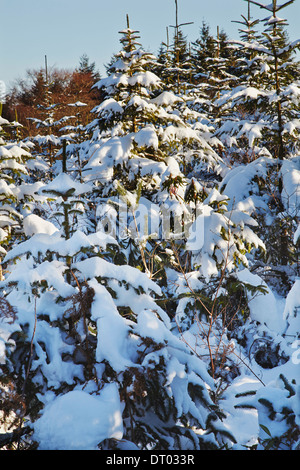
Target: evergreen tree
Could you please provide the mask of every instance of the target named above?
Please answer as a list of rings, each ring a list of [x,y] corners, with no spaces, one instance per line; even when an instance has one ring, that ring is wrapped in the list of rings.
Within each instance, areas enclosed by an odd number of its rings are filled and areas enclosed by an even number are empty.
[[[141,194],[154,204],[162,204],[180,218],[186,211],[184,196],[187,185],[185,178],[193,166],[195,171],[203,172],[218,168],[219,158],[197,129],[192,127],[184,116],[185,106],[180,116],[174,109],[177,103],[184,105],[182,98],[163,88],[164,84],[157,76],[147,70],[147,64],[154,61],[154,57],[145,52],[135,44],[137,37],[133,30],[129,29],[122,32],[124,36],[121,43],[125,46],[116,57],[117,61],[111,65],[110,74],[96,85],[103,90],[106,98],[95,110],[99,117],[90,124],[95,127],[94,140],[95,144],[91,148],[92,157],[84,169],[85,174],[93,179],[97,179],[97,192],[103,196],[117,196],[121,185],[128,191],[134,192],[142,188]],[[156,210],[160,212],[159,205]]]
[[[215,54],[211,57],[207,59],[208,81],[209,86],[208,91],[212,99],[219,97],[221,90],[229,89],[234,85],[236,78],[232,72],[235,58],[228,43],[228,38],[225,32],[217,27],[217,35],[215,41],[216,45],[215,50]]]
[[[266,29],[261,38],[250,42],[235,41],[247,50],[254,53],[253,59],[258,65],[264,57],[267,61],[268,69],[262,81],[260,78],[256,88],[250,82],[250,78],[240,86],[224,94],[218,101],[224,108],[225,115],[221,126],[217,133],[223,142],[227,142],[228,146],[235,145],[240,146],[245,158],[245,139],[248,146],[246,154],[250,160],[263,155],[279,159],[279,166],[274,162],[270,162],[266,159],[261,160],[261,169],[257,171],[262,179],[256,183],[258,189],[254,192],[265,192],[265,198],[269,198],[272,215],[273,225],[265,224],[270,229],[261,235],[267,242],[267,250],[274,263],[286,265],[294,260],[291,228],[297,224],[298,210],[292,202],[291,191],[299,192],[289,177],[295,173],[295,162],[283,162],[283,157],[295,158],[298,139],[298,122],[299,90],[292,78],[292,72],[297,65],[293,60],[292,53],[300,42],[286,43],[283,27],[287,22],[277,17],[277,12],[292,2],[288,2],[280,6],[274,1],[270,6],[259,5],[273,14],[265,20]],[[251,168],[259,168],[259,164],[254,162],[249,169],[248,176],[254,185],[254,180]]]
[[[0,169],[1,191],[1,214],[0,221],[1,235],[0,240],[1,252],[2,256],[10,246],[11,247],[18,238],[22,237],[22,217],[35,208],[35,199],[37,196],[36,192],[40,186],[31,181],[29,169],[33,158],[29,151],[29,147],[25,145],[22,141],[18,142],[9,139],[9,135],[18,123],[11,123],[0,116]]]
[[[95,62],[90,63],[90,60],[86,53],[84,54],[80,57],[79,66],[76,70],[78,73],[87,75],[91,75],[95,82],[99,80],[100,79],[100,75],[98,71],[96,70],[96,66]]]
[[[59,231],[54,224],[28,215],[27,233],[33,233],[26,241],[15,246],[5,258],[10,268],[4,283],[8,301],[18,313],[5,361],[6,378],[14,381],[23,409],[15,409],[17,418],[21,424],[25,415],[34,431],[32,441],[44,449],[51,449],[51,429],[46,425],[49,399],[52,411],[63,400],[71,400],[74,390],[82,392],[80,406],[84,406],[91,395],[102,401],[106,387],[115,390],[114,410],[122,415],[116,431],[97,434],[95,429],[95,445],[103,449],[113,449],[123,445],[122,437],[137,449],[146,449],[217,448],[225,442],[234,439],[221,423],[222,414],[212,400],[209,390],[213,383],[202,362],[172,331],[171,320],[155,300],[161,296],[160,288],[147,275],[132,267],[115,265],[112,261],[118,249],[118,243],[109,235],[99,232],[85,235],[72,224],[72,234],[70,220],[78,203],[72,197],[81,195],[89,188],[74,181],[64,173],[40,190],[56,198],[62,210],[54,216],[64,218]],[[192,426],[203,429],[203,433],[197,434],[192,430]],[[105,419],[105,411],[102,410],[101,420]],[[81,423],[74,422],[75,429]],[[64,438],[60,445],[64,448]]]
[[[194,42],[192,42],[192,51],[194,71],[196,68],[196,74],[201,74],[194,77],[200,79],[203,75],[205,76],[206,65],[205,63],[207,58],[213,56],[215,52],[215,41],[210,31],[210,26],[203,20],[199,33],[199,38]],[[199,72],[197,72],[197,68],[199,68]]]
[[[50,167],[54,164],[56,149],[60,145],[59,138],[54,134],[57,123],[55,120],[55,110],[60,103],[53,103],[51,88],[51,80],[48,71],[47,58],[45,55],[45,70],[43,75],[42,71],[40,79],[43,92],[41,102],[37,103],[37,108],[41,117],[38,118],[32,117],[27,118],[35,124],[37,130],[43,134],[34,136],[33,140],[38,146],[44,156],[45,160],[49,165]]]
[[[294,55],[300,41],[290,42],[280,12],[294,1],[264,3],[247,0],[248,12],[239,22],[241,40],[229,41],[225,32],[218,29],[216,39],[211,35],[209,26],[203,21],[198,39],[190,47],[178,18],[178,0],[173,36],[160,46],[159,60],[141,47],[139,33],[128,26],[120,32],[121,49],[107,65],[107,77],[102,78],[84,53],[74,71],[65,72],[55,69],[30,72],[32,81],[21,81],[0,108],[0,259],[0,416],[0,448],[67,450],[153,450],[157,451],[223,449],[299,449],[299,318],[300,174],[299,139],[299,63]],[[250,15],[255,5],[268,13],[262,35],[257,29],[260,22]],[[24,124],[30,115],[37,128]],[[31,141],[35,136],[42,145],[34,147]],[[48,151],[50,139],[57,146]]]
[[[299,69],[292,52],[299,46],[299,41],[288,42],[283,28],[288,23],[276,15],[279,11],[294,2],[287,2],[279,7],[275,1],[270,5],[266,6],[256,2],[251,2],[272,13],[271,17],[265,18],[265,30],[261,37],[249,42],[241,41],[233,41],[254,55],[254,64],[259,57],[259,63],[265,62],[264,69],[260,68],[260,72],[249,73],[245,84],[227,92],[217,101],[217,105],[224,106],[225,109],[238,109],[246,105],[249,110],[249,101],[252,102],[252,114],[245,119],[240,120],[240,116],[236,116],[231,125],[227,122],[218,130],[218,135],[228,136],[247,137],[251,148],[255,143],[260,141],[261,145],[266,147],[273,156],[281,160],[296,150],[298,131],[297,107],[299,102],[299,91],[296,83],[298,71],[295,76],[295,69]],[[257,77],[263,72],[263,80],[259,79],[258,83],[253,87],[253,76]]]
[[[191,80],[191,69],[192,65],[191,48],[188,44],[186,36],[184,36],[182,29],[183,26],[193,24],[192,22],[184,23],[179,24],[178,13],[178,1],[175,0],[175,25],[170,25],[174,30],[173,41],[171,44],[169,40],[169,30],[167,27],[167,42],[161,44],[158,60],[163,64],[162,68],[158,63],[158,74],[164,81],[167,85],[173,89],[179,95],[185,92]]]

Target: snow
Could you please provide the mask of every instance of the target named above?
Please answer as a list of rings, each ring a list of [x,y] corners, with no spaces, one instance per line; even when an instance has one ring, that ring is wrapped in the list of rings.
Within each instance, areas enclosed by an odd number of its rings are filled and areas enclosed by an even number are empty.
[[[281,169],[282,181],[283,184],[282,197],[283,202],[287,211],[291,216],[295,216],[298,212],[300,197],[300,157],[299,156],[289,160],[285,160],[282,165]]]
[[[30,333],[33,340],[36,352],[36,356],[32,361],[32,370],[41,369],[41,373],[46,376],[49,388],[55,390],[59,389],[62,382],[72,385],[76,379],[82,379],[83,375],[81,366],[74,363],[71,363],[62,359],[62,354],[69,354],[72,352],[73,348],[65,342],[63,340],[58,329],[51,327],[47,321],[39,321],[36,326],[36,330],[30,328]],[[46,352],[42,345],[47,345],[47,354]]]
[[[8,274],[6,279],[8,283],[18,281],[19,285],[29,292],[31,291],[31,285],[35,283],[42,282],[43,280],[47,280],[48,284],[54,287],[61,296],[69,296],[74,294],[74,289],[70,284],[65,283],[63,275],[67,268],[64,262],[56,260],[43,262],[36,267],[34,267],[31,259],[23,259],[18,265],[18,267]]]
[[[87,106],[87,104],[80,101],[76,101],[78,102],[68,104],[68,106],[73,107],[83,107]]]
[[[140,148],[141,147],[145,146],[146,147],[153,147],[156,151],[158,148],[158,138],[154,126],[150,125],[149,125],[139,131],[134,135],[134,139]]]
[[[245,374],[238,377],[233,381],[222,396],[222,407],[226,416],[225,423],[225,427],[232,432],[234,436],[238,436],[238,445],[233,447],[236,450],[244,450],[243,446],[250,445],[255,445],[257,442],[257,436],[259,432],[258,414],[256,409],[242,408],[237,407],[245,401],[245,397],[236,398],[237,395],[253,390],[256,391],[260,389],[261,384],[254,376],[250,376]]]
[[[38,216],[34,214],[30,214],[23,219],[23,226],[25,235],[28,237],[38,233],[44,233],[50,235],[51,235],[55,232],[58,231],[57,227],[53,226],[55,225],[49,221],[47,221]]]
[[[93,249],[94,246],[106,247],[107,244],[116,242],[110,235],[96,232],[90,236],[85,234],[79,230],[76,230],[72,236],[67,240],[62,236],[61,231],[53,231],[51,236],[47,233],[40,231],[34,234],[31,238],[20,244],[15,246],[7,255],[5,260],[6,262],[19,256],[27,253],[31,253],[33,257],[38,258],[39,254],[44,254],[58,250],[62,256],[73,256],[80,252],[84,248]],[[47,230],[49,230],[49,226],[47,226]]]
[[[60,139],[53,135],[41,136],[42,135],[37,135],[32,138],[33,141],[38,143],[38,145],[42,145],[41,146],[50,144],[50,143],[54,145],[59,145],[61,144]]]
[[[7,318],[4,317],[0,318],[0,365],[6,363],[7,355],[7,345],[11,344],[13,346],[13,342],[11,338],[11,335],[17,331],[20,331],[20,329],[17,325],[12,322],[10,318]]]
[[[181,98],[177,96],[173,93],[168,91],[164,91],[156,97],[151,100],[151,102],[152,102],[159,106],[171,106],[175,103],[184,101]]]
[[[256,196],[257,191],[253,182],[255,177],[266,177],[268,168],[276,164],[275,160],[265,157],[261,157],[246,165],[241,165],[230,170],[224,178],[222,182],[222,188],[231,201],[229,207],[240,201],[245,200],[250,197],[255,203],[255,208],[262,205],[265,206],[262,199],[259,200]]]
[[[92,258],[77,262],[74,266],[79,269],[82,274],[87,278],[91,278],[101,276],[116,279],[121,282],[127,282],[137,288],[142,287],[145,292],[152,291],[159,295],[161,291],[158,285],[150,279],[146,274],[141,272],[133,267],[125,265],[118,266],[111,263],[100,257],[90,257]]]
[[[166,165],[167,163],[167,167],[164,172],[162,176],[162,181],[170,177],[175,178],[176,176],[180,176],[181,174],[180,168],[178,163],[174,157],[168,157],[165,160]]]
[[[104,113],[108,115],[109,116],[117,113],[122,114],[124,111],[122,107],[117,101],[112,98],[107,98],[109,99],[104,100],[101,104],[93,109],[93,112],[100,113]]]
[[[281,312],[278,310],[277,299],[271,290],[259,276],[250,272],[249,269],[246,268],[236,273],[237,278],[241,281],[252,286],[259,287],[257,286],[263,287],[266,291],[266,293],[257,293],[252,296],[250,295],[248,299],[248,303],[252,320],[266,324],[270,330],[278,332],[283,331],[283,326],[284,326]]]
[[[299,326],[300,304],[300,279],[296,279],[293,285],[286,298],[283,313],[283,318],[287,323],[287,327],[285,333],[295,340],[298,335]],[[296,345],[297,349],[300,344],[298,345],[296,340]]]
[[[238,101],[244,101],[248,99],[253,100],[257,100],[261,96],[265,94],[262,90],[249,86],[238,86],[229,91],[225,91],[221,94],[220,98],[216,100],[216,106],[222,106],[228,102],[232,108]]]
[[[155,107],[148,102],[150,101],[143,98],[140,96],[134,95],[128,102],[126,106],[126,108],[134,107],[135,108],[135,112],[145,110],[152,112],[155,110]]]
[[[134,74],[133,75],[133,76],[128,78],[128,83],[132,86],[136,85],[137,84],[142,85],[147,88],[152,87],[154,88],[159,86],[160,84],[160,79],[153,73],[149,71],[145,71],[147,72],[138,72]]]
[[[282,95],[288,97],[293,100],[293,102],[297,103],[297,99],[299,99],[300,95],[300,88],[295,84],[290,84],[282,91]]]
[[[272,25],[277,23],[281,23],[281,24],[285,22],[286,22],[286,20],[277,16],[271,15],[273,16],[269,16],[271,17],[264,19],[266,20],[266,24]]]
[[[268,4],[263,3],[251,0],[251,2],[269,11],[273,12],[274,10],[274,3]],[[282,5],[277,4],[277,2],[276,1],[275,11],[279,11],[285,4],[280,4]]]
[[[9,121],[0,116],[0,126],[5,125],[9,125],[10,123]]]
[[[160,79],[153,73],[149,71],[144,72],[137,72],[130,76],[123,74],[118,73],[112,74],[106,78],[102,79],[95,85],[99,88],[116,88],[122,86],[134,86],[137,84],[141,85],[145,87],[150,87],[157,88],[160,84]]]
[[[36,422],[34,426],[34,436],[39,444],[39,450],[97,450],[97,445],[104,440],[109,438],[122,439],[123,429],[122,416],[119,396],[117,388],[115,384],[108,384],[101,390],[100,395],[92,395],[80,390],[75,390],[58,397],[44,408],[43,414]]]
[[[294,243],[295,245],[298,241],[300,237],[300,224],[299,224],[294,235]]]
[[[5,194],[9,196],[11,196],[13,195],[13,191],[11,190],[9,186],[6,182],[5,180],[1,180],[0,183],[0,194]]]
[[[72,179],[67,173],[61,173],[49,183],[41,188],[39,193],[50,193],[48,194],[57,193],[64,195],[70,192],[75,195],[80,195],[87,192],[91,191],[91,185],[87,183],[81,183]]]
[[[95,300],[92,307],[92,319],[96,321],[98,330],[99,332],[97,341],[96,358],[98,362],[105,360],[118,372],[121,372],[134,365],[130,358],[127,348],[127,341],[130,329],[124,320],[119,314],[114,302],[111,296],[106,288],[98,283],[94,278],[88,284],[94,289],[95,295]]]
[[[143,310],[138,317],[137,327],[135,329],[136,332],[143,337],[149,337],[158,343],[163,343],[166,339],[166,335],[164,326],[157,316],[154,311],[148,310]]]
[[[100,147],[96,148],[87,164],[84,168],[84,171],[93,178],[98,177],[102,181],[111,181],[113,174],[113,165],[121,164],[126,161],[129,157],[132,144],[132,135],[121,137],[114,137],[103,143]]]
[[[256,397],[257,401],[257,405],[258,413],[261,413],[264,417],[263,424],[269,431],[272,437],[279,437],[283,435],[287,430],[286,422],[283,420],[272,420],[265,412],[264,406],[260,403],[262,399],[267,400],[275,407],[276,411],[280,413],[280,411],[289,405],[288,398],[289,393],[288,390],[283,390],[277,387],[273,387],[269,385],[267,388],[259,390]],[[263,434],[261,431],[261,435]]]
[[[171,140],[176,139],[181,140],[188,139],[186,140],[192,139],[200,141],[199,136],[196,131],[191,128],[189,128],[182,126],[179,127],[174,125],[168,125],[163,134],[163,140]]]
[[[286,301],[285,308],[283,314],[284,318],[287,319],[289,315],[290,316],[294,316],[296,309],[300,307],[300,279],[296,279],[296,280],[290,291],[287,296]]]
[[[197,205],[197,216],[191,227],[187,242],[187,249],[192,251],[194,261],[207,281],[213,276],[217,275],[222,265],[229,272],[235,269],[237,257],[244,266],[248,266],[248,260],[243,252],[242,243],[251,245],[257,248],[265,249],[264,244],[249,226],[256,226],[257,224],[255,220],[247,214],[235,208],[230,211],[218,211],[209,205],[215,201],[227,203],[227,195],[222,195],[215,189],[203,203]],[[237,243],[235,237],[239,237],[240,241]],[[225,237],[221,232],[229,234]]]
[[[158,204],[154,204],[144,197],[140,197],[138,204],[135,200],[133,206],[134,214],[134,220],[128,222],[128,227],[130,231],[131,237],[141,241],[146,237],[151,236],[152,239],[158,239],[160,230],[160,208]]]
[[[138,450],[142,443],[129,442],[130,436],[137,440],[140,432],[145,440],[162,435],[172,451],[179,441],[174,436],[174,429],[184,434],[178,438],[186,451],[197,441],[197,436],[219,447],[240,450],[254,446],[261,450],[268,435],[262,426],[267,426],[272,436],[282,438],[285,432],[300,425],[299,340],[300,286],[297,258],[299,243],[300,159],[298,146],[300,86],[288,78],[278,94],[269,80],[277,38],[265,35],[269,48],[260,39],[250,42],[232,41],[242,64],[241,76],[227,87],[226,81],[216,77],[214,82],[220,89],[213,101],[206,74],[199,74],[201,88],[181,87],[180,96],[153,73],[155,57],[140,49],[124,48],[109,69],[109,76],[95,84],[101,91],[102,101],[92,110],[96,118],[85,126],[65,126],[59,130],[68,133],[68,173],[61,172],[61,148],[53,149],[54,163],[50,165],[50,154],[39,155],[33,142],[7,142],[4,132],[0,139],[1,179],[0,253],[2,258],[0,306],[4,305],[0,315],[0,359],[1,373],[20,378],[36,397],[29,395],[26,416],[40,450],[96,450],[102,441],[112,439],[108,446]],[[276,229],[282,219],[292,221],[289,236],[290,264],[281,266],[275,248]],[[288,151],[284,159],[276,158],[274,137],[278,129],[275,110],[277,101],[282,100],[283,136]],[[273,13],[265,21],[270,32],[273,25],[286,23],[276,15],[285,5],[253,3]],[[62,140],[54,135],[38,135],[30,139],[37,144],[61,146]],[[57,121],[32,119],[38,127],[50,129],[76,117],[66,116]],[[70,235],[61,222],[63,210],[69,211]],[[298,44],[296,40],[278,51],[278,57]],[[255,52],[253,61],[243,55],[242,47]],[[121,34],[132,34],[131,41],[138,38],[135,30],[125,29]],[[180,228],[170,229],[170,211]],[[197,192],[195,199],[186,201],[189,188]],[[290,70],[288,62],[279,66],[279,73]],[[87,106],[78,101],[68,105],[73,109]],[[222,430],[232,434],[236,442],[222,435]],[[225,414],[221,420],[214,411],[217,407]],[[0,125],[18,126],[0,118]],[[283,182],[282,193],[278,193],[278,178]],[[161,72],[176,73],[175,69],[160,68]],[[254,67],[255,71],[250,80],[246,76]],[[37,420],[33,414],[40,402]],[[253,32],[248,29],[239,30],[246,35]],[[10,312],[8,304],[14,308],[16,317]],[[134,424],[141,425],[135,434]],[[31,371],[26,378],[27,363]]]
[[[11,154],[8,149],[4,146],[0,146],[0,157],[3,158],[13,158]]]

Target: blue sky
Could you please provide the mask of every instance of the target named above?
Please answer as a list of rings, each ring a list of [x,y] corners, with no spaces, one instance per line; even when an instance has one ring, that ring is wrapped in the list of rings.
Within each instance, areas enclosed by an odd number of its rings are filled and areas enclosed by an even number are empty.
[[[105,72],[103,65],[109,61],[113,53],[121,49],[118,32],[126,27],[126,14],[129,14],[131,27],[140,31],[141,41],[144,48],[156,54],[161,42],[166,40],[166,27],[175,23],[175,0],[0,0],[1,34],[0,65],[0,79],[8,85],[15,79],[25,77],[26,69],[39,68],[44,65],[44,56],[47,55],[49,66],[56,66],[60,68],[73,68],[78,65],[80,56],[85,53],[94,61],[103,76]],[[211,26],[211,32],[215,34],[218,25],[232,38],[239,39],[238,26],[231,20],[240,20],[242,14],[247,14],[247,3],[243,0],[178,0],[179,10],[179,23],[195,22],[182,28],[190,41],[197,39],[203,19]],[[294,4],[279,12],[289,21],[288,34],[292,40],[300,38],[300,0],[296,0]],[[257,7],[252,6],[252,16],[263,18],[265,13]],[[268,4],[266,0],[260,1]]]

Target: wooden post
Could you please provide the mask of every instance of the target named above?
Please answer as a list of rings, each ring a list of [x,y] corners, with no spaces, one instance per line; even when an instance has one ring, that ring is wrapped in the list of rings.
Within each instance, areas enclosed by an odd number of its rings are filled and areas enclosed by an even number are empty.
[[[219,26],[217,26],[217,57],[219,60],[220,56],[220,37]]]
[[[63,141],[62,158],[62,170],[65,174],[67,171],[67,158],[66,149],[67,143],[65,139]]]

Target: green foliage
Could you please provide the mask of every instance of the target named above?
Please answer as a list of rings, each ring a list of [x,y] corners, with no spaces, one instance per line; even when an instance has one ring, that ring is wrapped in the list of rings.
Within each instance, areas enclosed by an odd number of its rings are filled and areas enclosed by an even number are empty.
[[[227,35],[218,29],[216,39],[211,34],[208,25],[203,22],[199,38],[190,49],[176,19],[173,44],[163,43],[159,65],[154,56],[140,47],[138,32],[128,27],[120,32],[122,49],[108,65],[108,76],[97,83],[102,99],[94,111],[96,118],[84,129],[75,144],[63,144],[63,174],[58,162],[52,162],[50,183],[39,181],[33,161],[29,174],[24,166],[29,152],[13,152],[14,145],[6,145],[7,134],[1,131],[1,175],[0,239],[5,257],[5,277],[0,281],[5,297],[0,296],[1,348],[6,353],[0,365],[1,401],[4,421],[15,415],[13,425],[22,428],[25,416],[34,425],[47,403],[73,390],[81,390],[101,398],[101,390],[109,384],[116,385],[124,430],[123,440],[107,439],[97,445],[101,450],[121,448],[127,440],[141,450],[212,450],[233,448],[240,440],[229,431],[235,412],[257,409],[259,431],[253,449],[295,449],[299,444],[299,383],[280,374],[276,383],[263,383],[257,371],[259,367],[270,369],[290,360],[270,324],[252,316],[251,300],[272,292],[264,281],[270,273],[269,264],[294,266],[297,261],[297,249],[293,235],[298,225],[298,166],[299,95],[292,73],[300,68],[293,55],[298,44],[290,42],[276,13],[293,2],[280,5],[275,1],[263,7],[274,15],[266,20],[266,29],[260,37],[255,30],[258,20],[243,16],[242,41],[235,41],[236,48],[229,47]],[[40,73],[35,84],[44,90],[44,119],[36,123],[50,130],[55,126],[49,79]],[[17,244],[15,234],[29,210],[54,221],[55,226],[36,225],[32,238],[18,234],[21,243]],[[95,65],[83,54],[77,73],[97,78]],[[245,278],[261,274],[261,284],[240,281],[243,267],[248,267]],[[154,220],[152,234],[143,231],[152,213]],[[254,380],[256,390],[245,389],[249,377]],[[27,190],[23,184],[27,177],[34,186]],[[161,236],[165,223],[167,236]]]
[[[278,389],[267,388],[260,393],[258,398],[259,424],[263,432],[260,435],[260,446],[265,450],[293,450],[295,445],[299,440],[300,434],[298,405],[297,403],[299,392],[299,387],[294,379],[292,384],[283,374],[279,374]],[[276,400],[272,397],[277,396]],[[266,433],[268,437],[264,437]]]

